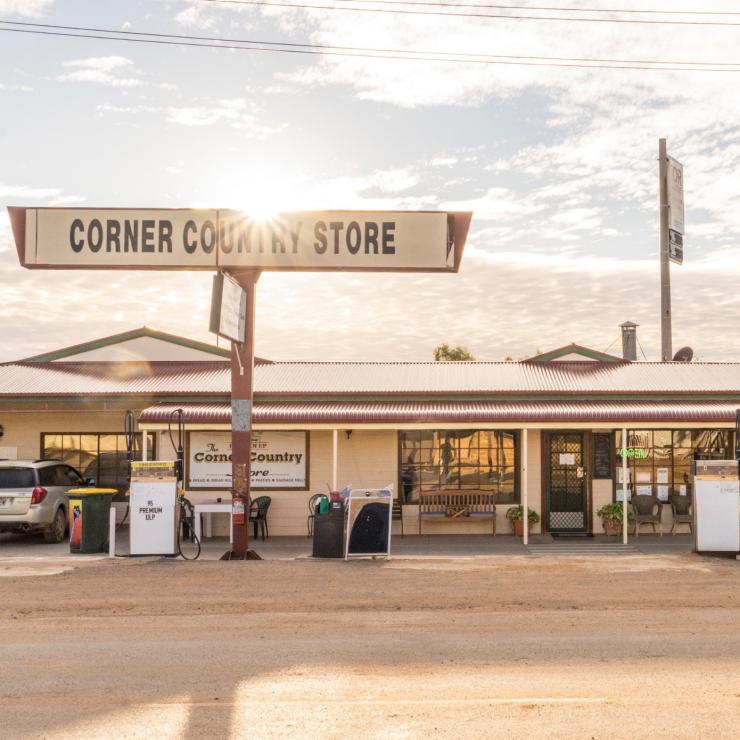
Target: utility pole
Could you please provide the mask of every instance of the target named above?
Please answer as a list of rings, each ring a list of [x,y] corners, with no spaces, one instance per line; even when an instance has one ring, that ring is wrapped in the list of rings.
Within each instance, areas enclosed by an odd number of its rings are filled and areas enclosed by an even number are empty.
[[[672,330],[669,246],[669,214],[667,177],[668,169],[667,141],[662,137],[659,141],[659,187],[660,257],[661,305],[661,361],[666,362],[672,360]]]

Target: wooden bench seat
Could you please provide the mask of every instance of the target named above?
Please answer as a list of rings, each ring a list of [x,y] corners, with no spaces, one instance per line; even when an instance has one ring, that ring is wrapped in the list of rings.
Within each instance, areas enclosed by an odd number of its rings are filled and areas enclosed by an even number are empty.
[[[425,491],[419,493],[419,534],[422,534],[422,521],[467,523],[491,520],[492,524],[492,534],[495,534],[496,517],[495,494],[489,491],[471,490],[460,490],[456,491]]]

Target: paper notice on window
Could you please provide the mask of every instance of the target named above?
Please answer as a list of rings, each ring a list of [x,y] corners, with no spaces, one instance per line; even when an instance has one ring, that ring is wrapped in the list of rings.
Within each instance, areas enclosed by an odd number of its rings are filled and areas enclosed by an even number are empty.
[[[657,485],[657,494],[660,501],[669,501],[669,486],[665,485]]]
[[[623,474],[624,470],[621,466],[616,469],[618,473],[617,478],[618,483],[623,484],[624,480]],[[627,472],[626,478],[628,485],[631,481],[631,469],[627,467],[626,474]]]
[[[559,463],[561,466],[570,465],[575,465],[575,453],[559,453]]]
[[[651,496],[653,493],[652,485],[637,485],[636,490],[636,495],[646,495]]]
[[[687,486],[683,484],[679,486],[679,495],[684,496],[688,495],[687,494]]]
[[[624,499],[624,492],[621,488],[616,490],[616,501],[623,501]],[[627,500],[630,501],[631,499],[631,494],[629,490],[627,492]]]
[[[668,468],[656,468],[656,480],[658,484],[669,484],[669,472]]]

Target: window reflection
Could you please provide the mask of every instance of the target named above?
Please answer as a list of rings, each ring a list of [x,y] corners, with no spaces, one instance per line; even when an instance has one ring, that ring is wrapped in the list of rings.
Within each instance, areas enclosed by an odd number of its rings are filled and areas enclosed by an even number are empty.
[[[130,483],[125,434],[61,434],[43,433],[41,437],[42,457],[46,459],[58,459],[70,465],[80,472],[85,479],[94,479],[97,486],[107,488],[116,488],[118,493],[113,500],[123,500]],[[134,439],[134,460],[142,460],[142,433],[136,433]],[[148,447],[150,454],[154,454],[154,433],[148,433]]]
[[[617,465],[621,467],[623,450],[627,457],[628,471],[628,485],[631,493],[656,495],[663,500],[668,500],[668,496],[674,493],[688,494],[692,460],[698,459],[724,459],[730,456],[730,430],[700,429],[696,430],[628,430],[626,448],[622,443],[621,431],[616,432]],[[621,490],[621,470],[618,466],[616,488]]]
[[[513,503],[517,501],[516,478],[516,437],[514,432],[483,430],[415,430],[399,433],[401,472],[401,488],[404,501],[408,502],[418,500],[418,491],[451,490],[477,490],[494,491],[498,503]]]

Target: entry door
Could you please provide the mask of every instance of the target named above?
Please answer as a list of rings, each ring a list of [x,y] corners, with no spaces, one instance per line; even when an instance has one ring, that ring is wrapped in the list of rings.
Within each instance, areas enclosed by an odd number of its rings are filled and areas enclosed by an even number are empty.
[[[584,434],[576,432],[554,432],[549,435],[549,455],[547,496],[548,528],[550,532],[587,532],[587,476],[584,464]]]

